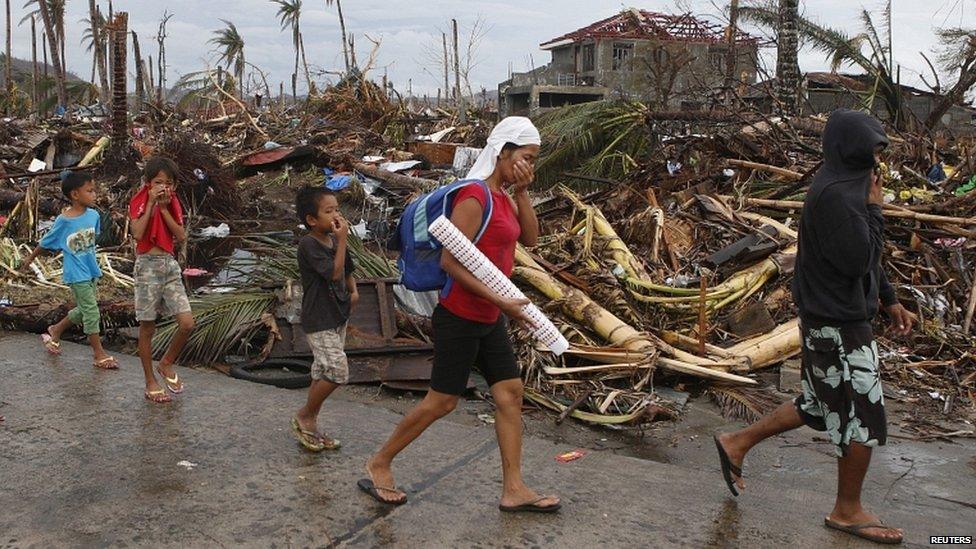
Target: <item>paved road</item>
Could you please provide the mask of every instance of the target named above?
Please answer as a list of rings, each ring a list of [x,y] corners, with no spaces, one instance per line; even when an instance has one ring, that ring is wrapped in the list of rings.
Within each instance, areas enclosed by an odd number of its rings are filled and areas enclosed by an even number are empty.
[[[88,348],[66,343],[62,358],[41,353],[34,336],[0,331],[0,441],[0,547],[108,546],[199,547],[374,547],[660,547],[664,546],[783,547],[863,546],[819,525],[832,503],[834,460],[803,431],[760,448],[746,463],[751,491],[736,500],[729,496],[717,470],[710,440],[699,436],[695,458],[669,464],[594,451],[573,463],[559,464],[552,457],[571,448],[530,436],[525,443],[525,467],[531,485],[562,495],[566,508],[556,516],[509,516],[496,511],[500,462],[492,427],[444,420],[431,428],[398,462],[399,480],[412,501],[394,510],[374,503],[354,487],[368,452],[384,439],[400,416],[375,403],[355,401],[339,393],[327,403],[321,424],[345,443],[340,453],[314,455],[300,451],[287,430],[290,413],[302,403],[303,393],[238,381],[212,371],[181,369],[189,390],[170,406],[151,405],[142,398],[138,360],[120,356],[120,372],[93,371]],[[907,529],[911,545],[928,545],[928,535],[976,535],[976,491],[975,444],[892,444],[879,452],[867,484],[867,502],[876,508],[887,507],[884,518]]]

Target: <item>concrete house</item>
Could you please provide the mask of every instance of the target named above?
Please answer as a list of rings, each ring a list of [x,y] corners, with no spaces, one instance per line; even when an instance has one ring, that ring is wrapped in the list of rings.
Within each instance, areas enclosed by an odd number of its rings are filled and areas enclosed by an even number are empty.
[[[870,104],[871,113],[880,120],[888,121],[889,115],[881,98],[871,100],[875,84],[871,77],[864,74],[847,74],[827,72],[806,72],[802,81],[800,106],[804,114],[827,114],[839,108],[861,109]],[[942,117],[937,127],[947,129],[959,136],[976,136],[976,108],[969,104],[961,103],[952,106]],[[932,92],[901,84],[900,88],[905,107],[910,115],[921,122],[927,120],[934,107],[942,98]],[[745,101],[763,112],[772,113],[774,109],[772,94],[775,78],[758,84],[743,97]]]
[[[530,72],[513,74],[509,80],[499,85],[499,115],[535,115],[561,106],[611,98],[631,99],[649,102],[661,108],[696,108],[707,92],[722,85],[726,77],[729,42],[726,29],[689,14],[671,15],[630,8],[608,18],[541,44],[540,48],[551,53],[551,62]],[[758,38],[738,31],[734,41],[735,78],[748,84],[755,83]]]

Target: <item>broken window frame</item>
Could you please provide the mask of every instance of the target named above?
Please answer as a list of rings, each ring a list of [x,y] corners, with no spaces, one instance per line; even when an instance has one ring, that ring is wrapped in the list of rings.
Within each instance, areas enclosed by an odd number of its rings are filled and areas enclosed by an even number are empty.
[[[581,72],[591,72],[595,70],[596,64],[595,62],[596,58],[595,50],[596,50],[594,42],[589,44],[583,44],[581,48]]]
[[[612,63],[611,68],[613,71],[628,72],[632,70],[632,64],[628,61],[633,58],[634,48],[634,44],[625,42],[614,42],[612,45]]]
[[[652,55],[652,59],[656,66],[665,66],[670,60],[670,52],[663,45],[659,45],[654,48]]]

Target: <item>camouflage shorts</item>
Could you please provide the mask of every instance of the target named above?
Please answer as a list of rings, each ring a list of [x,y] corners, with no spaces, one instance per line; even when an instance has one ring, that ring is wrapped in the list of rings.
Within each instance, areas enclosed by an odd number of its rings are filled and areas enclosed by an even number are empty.
[[[326,380],[338,384],[348,383],[349,373],[347,358],[344,349],[346,334],[346,326],[344,325],[338,328],[305,334],[313,354],[314,359],[311,369],[311,376],[313,380]]]
[[[165,255],[154,255],[144,254],[137,257],[134,268],[135,290],[135,309],[137,321],[155,321],[159,312],[163,316],[167,316],[192,312],[183,283],[180,266],[173,256]]]

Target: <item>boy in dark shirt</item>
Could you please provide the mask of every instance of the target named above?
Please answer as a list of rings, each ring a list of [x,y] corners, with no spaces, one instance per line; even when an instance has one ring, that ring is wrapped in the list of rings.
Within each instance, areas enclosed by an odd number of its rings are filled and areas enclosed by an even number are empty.
[[[347,249],[349,226],[339,211],[335,193],[323,187],[305,187],[298,192],[296,199],[296,213],[309,230],[309,234],[300,239],[298,246],[298,264],[302,280],[303,294],[301,322],[314,358],[311,370],[312,381],[305,406],[298,411],[291,423],[292,431],[304,448],[314,452],[341,447],[339,441],[320,434],[317,427],[317,418],[324,400],[339,386],[348,382],[348,365],[344,350],[346,327],[351,311],[359,297],[353,273],[355,266]]]
[[[914,318],[898,301],[892,286],[887,281],[880,260],[884,246],[881,184],[877,157],[889,143],[881,124],[870,115],[841,108],[830,115],[823,134],[823,163],[807,193],[799,226],[798,251],[792,290],[799,311],[802,349],[802,394],[747,428],[715,437],[725,479],[734,496],[744,487],[741,465],[746,452],[764,439],[804,425],[828,434],[838,458],[838,489],[834,508],[825,519],[825,526],[880,543],[901,543],[903,531],[886,525],[861,506],[861,489],[874,447],[886,444],[886,420],[876,345],[870,321],[882,307],[889,316],[892,332],[903,337],[911,331]]]

